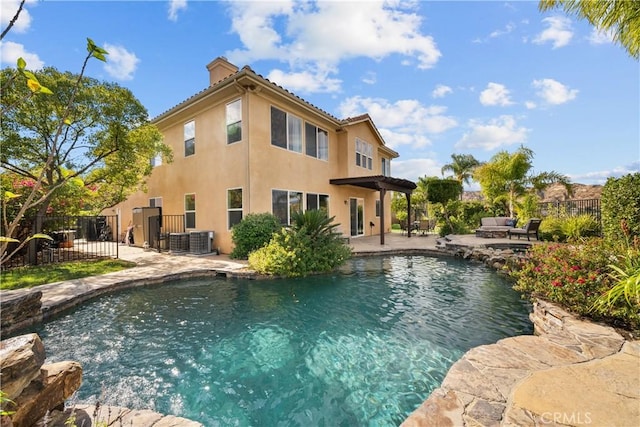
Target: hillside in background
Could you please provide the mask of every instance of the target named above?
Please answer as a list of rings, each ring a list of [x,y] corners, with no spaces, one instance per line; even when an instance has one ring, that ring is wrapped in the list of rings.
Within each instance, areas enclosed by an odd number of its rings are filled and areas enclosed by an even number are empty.
[[[565,188],[560,184],[551,184],[546,190],[542,192],[541,197],[543,202],[551,202],[562,201],[572,199],[600,199],[603,186],[599,185],[593,185],[577,184],[573,184],[573,195],[569,197]],[[463,192],[463,200],[484,200],[480,191]]]

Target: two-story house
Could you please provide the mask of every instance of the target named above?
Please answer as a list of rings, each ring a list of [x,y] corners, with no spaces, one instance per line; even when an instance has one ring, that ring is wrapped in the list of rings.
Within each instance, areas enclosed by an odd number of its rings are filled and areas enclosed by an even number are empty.
[[[210,86],[160,115],[153,120],[164,136],[164,142],[173,148],[174,158],[171,164],[154,158],[154,170],[148,180],[146,192],[139,191],[114,208],[124,225],[131,221],[134,207],[161,206],[164,215],[183,215],[185,231],[210,230],[215,232],[215,245],[225,254],[232,250],[231,228],[249,213],[273,212],[284,224],[289,224],[291,213],[297,210],[324,209],[340,223],[340,231],[347,236],[380,235],[383,244],[384,233],[390,230],[391,219],[389,190],[405,192],[408,198],[415,185],[412,181],[390,177],[391,161],[399,154],[387,147],[369,115],[340,120],[245,67],[240,70],[221,56],[209,64]]]

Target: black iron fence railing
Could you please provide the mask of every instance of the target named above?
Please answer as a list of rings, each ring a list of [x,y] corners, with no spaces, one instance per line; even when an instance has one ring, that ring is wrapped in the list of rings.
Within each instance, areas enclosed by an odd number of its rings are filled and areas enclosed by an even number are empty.
[[[185,233],[185,222],[184,215],[162,215],[160,216],[152,216],[148,218],[149,236],[149,247],[154,248],[159,251],[170,251],[170,234]]]
[[[21,220],[21,227],[15,237],[22,241],[35,233],[42,233],[49,236],[54,240],[42,239],[33,239],[9,259],[2,263],[1,269],[7,269],[21,266],[50,264],[67,261],[107,258],[118,258],[118,243],[119,229],[117,216],[40,216]],[[7,249],[7,254],[11,254],[19,244],[11,243]]]
[[[585,214],[594,217],[598,223],[601,223],[601,210],[600,199],[576,199],[574,200],[570,200],[554,202],[539,203],[538,207],[542,217],[549,216],[564,216],[573,217]]]

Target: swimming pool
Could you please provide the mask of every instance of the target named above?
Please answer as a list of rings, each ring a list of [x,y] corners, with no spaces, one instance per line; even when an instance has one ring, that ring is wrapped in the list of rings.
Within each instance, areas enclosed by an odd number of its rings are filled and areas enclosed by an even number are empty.
[[[506,337],[533,332],[528,317],[529,307],[501,276],[484,266],[454,259],[417,256],[391,256],[352,259],[337,273],[300,279],[258,281],[214,279],[188,280],[126,291],[98,299],[42,325],[38,330],[47,351],[48,361],[75,360],[83,365],[83,384],[78,393],[79,401],[148,409],[198,420],[206,426],[324,426],[398,425],[440,384],[450,366],[470,348]]]

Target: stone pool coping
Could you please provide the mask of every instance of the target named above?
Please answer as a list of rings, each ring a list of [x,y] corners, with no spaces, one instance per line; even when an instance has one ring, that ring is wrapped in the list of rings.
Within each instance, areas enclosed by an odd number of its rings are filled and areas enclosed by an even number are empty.
[[[590,425],[592,420],[602,420],[605,415],[630,423],[605,425],[640,425],[640,413],[632,408],[613,405],[622,396],[640,409],[640,345],[638,341],[626,341],[611,328],[585,322],[575,323],[567,313],[555,308],[551,308],[559,317],[554,322],[567,325],[542,336],[523,336],[508,338],[494,344],[473,348],[452,366],[441,386],[402,424],[406,427],[423,426],[455,426]],[[42,317],[28,320],[20,325],[21,329],[101,295],[138,286],[148,286],[178,279],[216,276],[256,278],[256,274],[246,269],[246,263],[233,261],[223,256],[190,257],[161,254],[123,246],[120,250],[120,258],[138,263],[138,267],[101,276],[43,285],[36,288],[2,292],[2,300],[23,297],[32,292],[42,292]],[[474,236],[454,236],[444,241],[433,235],[408,237],[391,234],[385,237],[386,246],[380,247],[376,236],[350,240],[356,256],[401,254],[456,255],[462,256],[465,249],[507,244],[506,239],[479,239]],[[631,393],[615,388],[608,389],[602,385],[602,377],[615,379],[614,384],[626,384]],[[174,426],[191,427],[197,424],[166,424]],[[605,407],[616,407],[613,413],[607,412]],[[146,427],[147,424],[131,424],[132,427]],[[583,406],[579,402],[589,402],[590,406]],[[584,325],[593,325],[597,332]],[[543,396],[555,396],[545,400]],[[2,331],[3,336],[11,332]]]

